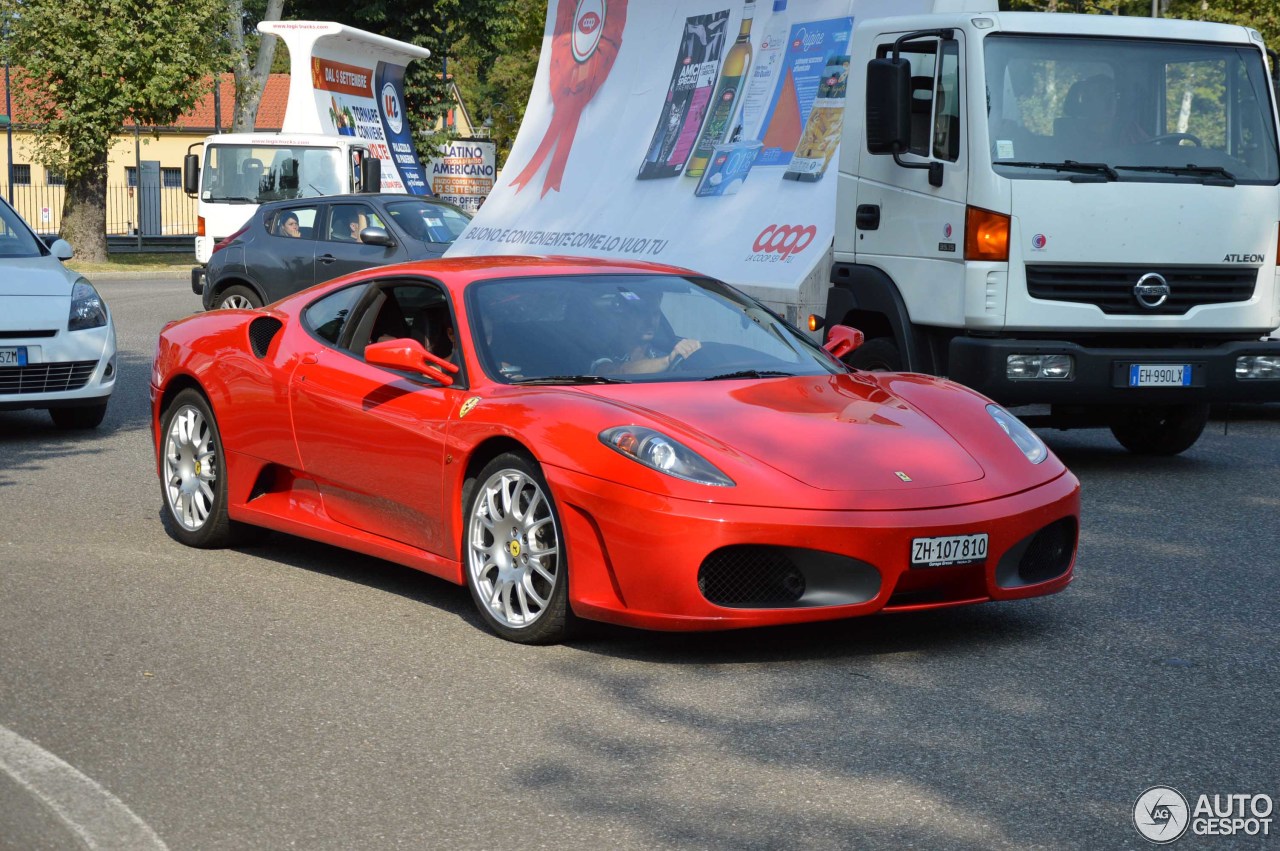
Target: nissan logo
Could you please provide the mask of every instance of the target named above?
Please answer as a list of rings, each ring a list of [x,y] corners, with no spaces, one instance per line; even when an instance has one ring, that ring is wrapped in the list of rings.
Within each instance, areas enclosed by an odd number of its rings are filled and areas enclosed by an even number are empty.
[[[1171,294],[1171,289],[1165,278],[1157,273],[1148,273],[1139,278],[1133,289],[1134,296],[1141,306],[1148,309],[1156,309],[1160,307],[1167,301]]]

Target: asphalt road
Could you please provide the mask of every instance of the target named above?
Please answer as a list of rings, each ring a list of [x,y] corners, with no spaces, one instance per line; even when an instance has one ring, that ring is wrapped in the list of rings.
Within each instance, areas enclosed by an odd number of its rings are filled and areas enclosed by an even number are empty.
[[[122,375],[105,424],[95,434],[59,434],[42,412],[0,413],[0,848],[161,847],[176,849],[1143,848],[1133,822],[1134,801],[1150,786],[1169,785],[1186,795],[1280,794],[1280,592],[1280,409],[1237,410],[1182,457],[1155,461],[1128,456],[1102,432],[1044,433],[1083,482],[1083,529],[1076,581],[1064,594],[1040,600],[798,628],[702,635],[654,634],[602,627],[570,646],[528,648],[505,643],[483,630],[463,588],[380,561],[277,534],[257,548],[212,552],[184,549],[162,531],[147,417],[146,373],[159,327],[200,307],[185,280],[99,282],[117,320]],[[1186,835],[1177,848],[1276,848],[1275,838]]]

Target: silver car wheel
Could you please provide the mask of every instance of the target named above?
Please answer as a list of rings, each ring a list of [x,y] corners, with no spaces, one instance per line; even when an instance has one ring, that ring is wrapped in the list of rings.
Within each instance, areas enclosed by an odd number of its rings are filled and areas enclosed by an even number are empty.
[[[531,627],[547,609],[560,574],[560,537],[550,502],[537,482],[518,470],[504,469],[497,472],[482,484],[468,519],[468,566],[472,583],[482,604],[499,623],[512,629]]]
[[[164,461],[165,491],[169,510],[184,529],[195,531],[203,528],[214,508],[217,461],[212,430],[200,412],[193,406],[185,405],[174,414],[165,438]]]
[[[225,309],[252,309],[255,307],[254,303],[244,296],[236,294],[232,294],[224,299],[219,306]]]

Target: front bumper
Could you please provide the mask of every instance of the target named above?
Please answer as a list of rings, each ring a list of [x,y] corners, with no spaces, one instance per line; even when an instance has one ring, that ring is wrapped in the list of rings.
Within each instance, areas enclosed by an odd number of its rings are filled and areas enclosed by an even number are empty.
[[[1280,357],[1280,341],[1233,341],[1206,348],[1147,348],[1089,347],[1065,341],[991,339],[960,337],[951,342],[947,377],[972,388],[1005,405],[1043,404],[1134,405],[1210,404],[1215,403],[1280,401],[1280,380],[1243,380],[1235,378],[1236,359],[1247,354]],[[1066,354],[1074,358],[1074,373],[1071,379],[1009,379],[1005,371],[1009,354]],[[1127,385],[1130,364],[1191,365],[1191,386],[1134,388]]]
[[[25,346],[31,354],[31,360],[26,367],[0,367],[0,410],[15,410],[86,406],[106,401],[114,389],[117,374],[116,363],[116,341],[113,325],[109,322],[105,327],[73,332],[61,331],[54,337],[14,338],[4,340],[4,346]]]
[[[681,630],[725,629],[838,619],[886,611],[902,611],[1040,596],[1063,590],[1072,579],[1080,485],[1070,472],[1027,492],[974,504],[913,511],[839,511],[753,507],[694,502],[655,495],[563,469],[544,468],[558,504],[569,560],[571,606],[582,617],[650,629]],[[699,589],[700,572],[714,555],[744,549],[781,549],[812,554],[805,569],[808,582],[831,589],[784,606],[716,605]],[[1037,582],[1012,581],[1004,567],[1038,531],[1066,518],[1073,528],[1069,554],[1056,574]],[[987,532],[990,545],[985,563],[914,569],[909,562],[912,538]],[[833,576],[844,565],[857,576]]]

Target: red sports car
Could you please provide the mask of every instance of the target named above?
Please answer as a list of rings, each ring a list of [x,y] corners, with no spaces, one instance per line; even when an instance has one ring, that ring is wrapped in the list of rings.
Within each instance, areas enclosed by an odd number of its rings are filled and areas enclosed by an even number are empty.
[[[833,328],[825,349],[737,290],[690,272],[652,264],[508,257],[451,259],[373,269],[322,284],[258,310],[220,310],[169,324],[160,335],[151,378],[154,440],[168,528],[179,541],[195,547],[225,546],[249,526],[268,527],[398,562],[468,586],[484,621],[502,637],[531,644],[561,640],[576,617],[656,629],[717,629],[790,623],[1030,597],[1060,591],[1071,581],[1078,534],[1079,482],[1028,427],[989,400],[950,381],[922,375],[854,372],[837,359],[862,339],[853,329]]]

